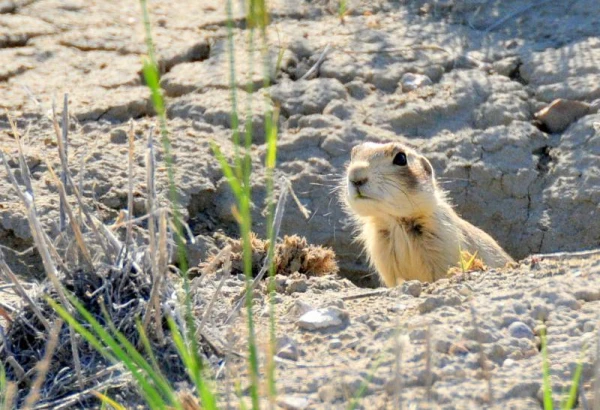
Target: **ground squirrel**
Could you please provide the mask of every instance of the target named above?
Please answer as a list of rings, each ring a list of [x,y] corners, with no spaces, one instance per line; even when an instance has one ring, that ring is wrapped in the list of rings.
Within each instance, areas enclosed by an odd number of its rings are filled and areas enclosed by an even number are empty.
[[[353,216],[370,261],[388,287],[399,285],[405,280],[416,280],[431,282],[445,277],[449,268],[459,263],[461,249],[474,253],[489,267],[502,267],[513,260],[489,235],[458,216],[449,203],[443,190],[437,185],[433,168],[428,160],[414,150],[400,143],[363,143],[353,148],[343,190],[349,213]]]

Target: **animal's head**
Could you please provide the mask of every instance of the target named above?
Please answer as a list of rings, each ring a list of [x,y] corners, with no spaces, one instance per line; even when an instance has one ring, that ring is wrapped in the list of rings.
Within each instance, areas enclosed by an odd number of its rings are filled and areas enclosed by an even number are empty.
[[[437,201],[435,180],[433,167],[426,158],[404,144],[398,143],[389,143],[385,144],[368,142],[356,146],[352,149],[351,160],[346,172],[345,191],[346,202],[350,209],[360,217],[387,218],[391,217],[404,218],[432,212]]]

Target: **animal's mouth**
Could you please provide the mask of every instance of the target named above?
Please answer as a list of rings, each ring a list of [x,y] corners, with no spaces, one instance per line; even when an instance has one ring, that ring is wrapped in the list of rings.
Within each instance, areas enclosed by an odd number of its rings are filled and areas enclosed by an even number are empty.
[[[352,196],[354,200],[370,200],[373,199],[363,194],[358,187],[354,187],[353,190]]]

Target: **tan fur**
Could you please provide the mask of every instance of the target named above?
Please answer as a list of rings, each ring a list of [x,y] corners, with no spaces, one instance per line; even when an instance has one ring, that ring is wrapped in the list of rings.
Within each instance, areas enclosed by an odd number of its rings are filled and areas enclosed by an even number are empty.
[[[427,159],[412,149],[400,143],[379,144],[365,143],[353,148],[351,162],[347,170],[344,193],[345,202],[360,232],[358,239],[364,243],[371,264],[379,273],[384,283],[389,287],[399,285],[405,280],[435,281],[446,276],[449,268],[459,263],[461,249],[477,253],[477,257],[490,267],[502,267],[513,260],[488,234],[459,217],[449,204],[443,191],[437,186],[433,169]],[[393,165],[394,157],[400,152],[406,153],[407,166]],[[352,181],[359,182],[358,188]]]

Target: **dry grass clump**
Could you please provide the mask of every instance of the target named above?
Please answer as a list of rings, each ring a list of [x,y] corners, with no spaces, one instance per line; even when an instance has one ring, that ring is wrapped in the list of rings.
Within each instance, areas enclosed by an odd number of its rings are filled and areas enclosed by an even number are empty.
[[[289,276],[297,272],[309,276],[321,276],[338,273],[338,267],[334,252],[332,249],[316,245],[308,244],[306,238],[295,235],[289,236],[285,235],[281,243],[277,243],[274,251],[275,274]],[[257,237],[253,232],[251,236],[252,254],[252,270],[255,277],[265,264],[268,254],[270,243]],[[243,248],[241,240],[229,239],[228,244],[231,248],[231,258],[232,273],[237,274],[243,273]],[[214,256],[204,263],[201,268],[214,265]],[[219,268],[225,261],[219,261],[214,268]]]
[[[152,284],[148,274],[136,272],[130,266],[122,269],[105,267],[95,270],[79,269],[60,278],[66,292],[73,294],[94,317],[100,323],[107,329],[119,330],[133,345],[140,346],[141,342],[137,326],[149,302]],[[81,362],[81,376],[77,375],[70,339],[69,326],[62,326],[58,338],[58,343],[48,367],[45,381],[42,385],[40,397],[52,407],[71,403],[69,396],[73,393],[101,385],[106,388],[125,386],[130,379],[121,366],[114,366],[94,348],[78,336],[77,348]],[[22,309],[18,310],[6,332],[4,343],[0,345],[0,360],[9,364],[6,368],[8,379],[15,381],[20,389],[19,400],[23,398],[32,382],[36,366],[43,358],[46,348],[46,332],[43,325],[29,305],[25,305]],[[175,346],[168,337],[162,343],[155,337],[149,337],[154,354],[164,359],[161,363],[161,370],[174,381],[181,381],[186,373]],[[50,323],[58,320],[58,315],[47,302],[45,298],[59,299],[50,281],[45,281],[31,299]],[[84,395],[71,397],[78,402],[92,404],[88,400],[92,397]],[[174,290],[166,286],[161,298],[165,302]],[[163,331],[167,331],[166,322]]]
[[[484,263],[482,259],[477,257],[477,251],[473,254],[466,250],[461,250],[460,261],[458,261],[457,266],[450,267],[447,272],[447,276],[451,277],[466,273],[467,272],[479,271],[483,271],[487,270],[487,266]]]
[[[118,235],[93,215],[73,179],[68,166],[67,145],[68,115],[66,97],[61,128],[55,118],[54,123],[61,166],[60,178],[47,163],[60,197],[60,237],[53,242],[44,231],[37,215],[34,190],[25,158],[25,150],[14,122],[10,121],[19,149],[20,179],[16,178],[6,155],[0,151],[0,157],[15,191],[23,202],[36,248],[43,260],[46,279],[32,292],[27,291],[6,263],[0,249],[0,279],[11,284],[23,303],[7,312],[8,327],[0,329],[0,370],[5,369],[8,382],[18,389],[14,402],[19,407],[31,408],[37,402],[36,408],[70,408],[74,405],[87,407],[98,403],[93,394],[118,387],[118,394],[130,404],[143,402],[128,370],[115,357],[115,351],[108,346],[100,349],[71,324],[63,324],[53,303],[58,305],[79,323],[84,332],[93,333],[94,329],[89,319],[84,318],[80,306],[112,337],[129,344],[147,360],[154,363],[154,357],[160,357],[160,371],[171,383],[190,382],[167,318],[181,334],[185,333],[184,314],[176,296],[182,282],[169,273],[167,265],[173,251],[173,233],[168,224],[166,210],[154,208],[156,195],[153,184],[149,185],[147,205],[148,215],[134,220],[129,213],[126,223],[127,229],[124,235]],[[147,220],[151,233],[148,244],[139,246],[131,239],[131,228],[142,220]],[[154,150],[151,130],[147,147],[147,180],[154,180]],[[129,139],[130,183],[130,207],[132,195],[133,127]],[[200,340],[197,352],[207,357],[208,352]],[[68,195],[76,200],[77,207],[72,205]],[[53,334],[57,342],[51,343]]]

